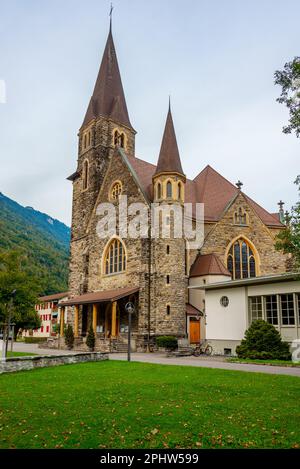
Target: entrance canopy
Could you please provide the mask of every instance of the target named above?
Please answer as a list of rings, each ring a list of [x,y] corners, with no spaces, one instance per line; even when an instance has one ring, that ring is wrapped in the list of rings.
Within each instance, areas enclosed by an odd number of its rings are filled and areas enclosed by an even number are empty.
[[[66,301],[61,301],[58,306],[68,306],[88,304],[95,304],[105,302],[113,302],[130,295],[135,293],[139,291],[139,287],[128,287],[119,289],[112,290],[100,291],[96,292],[88,293],[72,298]]]

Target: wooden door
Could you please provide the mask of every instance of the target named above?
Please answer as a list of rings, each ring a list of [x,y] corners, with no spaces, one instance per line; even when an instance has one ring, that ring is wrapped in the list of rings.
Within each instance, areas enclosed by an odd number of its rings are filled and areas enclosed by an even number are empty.
[[[200,319],[192,318],[190,318],[189,327],[189,335],[190,343],[192,344],[199,343],[200,341]]]

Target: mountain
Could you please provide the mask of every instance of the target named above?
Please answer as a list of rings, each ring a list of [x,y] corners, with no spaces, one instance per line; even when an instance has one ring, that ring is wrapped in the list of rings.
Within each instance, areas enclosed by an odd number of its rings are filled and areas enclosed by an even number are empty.
[[[31,207],[24,207],[20,205],[0,192],[0,249],[8,250],[11,249],[19,249],[27,256],[30,272],[36,274],[40,281],[41,285],[41,295],[45,295],[63,291],[67,291],[68,266],[70,235],[70,228],[64,224],[48,215],[35,210]]]

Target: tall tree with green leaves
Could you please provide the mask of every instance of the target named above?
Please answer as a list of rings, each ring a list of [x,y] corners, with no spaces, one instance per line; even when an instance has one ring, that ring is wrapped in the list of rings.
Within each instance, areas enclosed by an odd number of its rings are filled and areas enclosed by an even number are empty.
[[[16,250],[9,251],[0,251],[0,323],[7,323],[10,307],[12,307],[12,322],[16,323],[15,331],[21,329],[34,329],[40,327],[40,320],[35,308],[37,301],[37,297],[40,286],[36,278],[28,270],[28,261],[25,256]],[[12,294],[14,290],[15,292],[12,302]]]
[[[286,215],[286,229],[282,230],[277,236],[275,246],[277,250],[280,250],[287,254],[287,253],[291,253],[294,261],[294,265],[296,269],[300,269],[300,175],[296,178],[295,183],[298,187],[299,200],[292,208],[290,213]]]
[[[296,57],[291,61],[286,63],[283,70],[276,71],[274,76],[276,85],[280,85],[282,88],[281,94],[277,101],[277,102],[285,104],[289,110],[289,121],[287,126],[283,127],[283,133],[290,133],[295,132],[296,136],[300,138],[300,57]]]

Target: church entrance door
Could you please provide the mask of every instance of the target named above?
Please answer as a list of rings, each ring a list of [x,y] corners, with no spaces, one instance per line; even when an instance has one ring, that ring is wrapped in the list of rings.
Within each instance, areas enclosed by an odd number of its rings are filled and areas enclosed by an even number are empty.
[[[200,319],[194,318],[191,317],[189,321],[189,339],[191,344],[195,344],[200,342]]]

